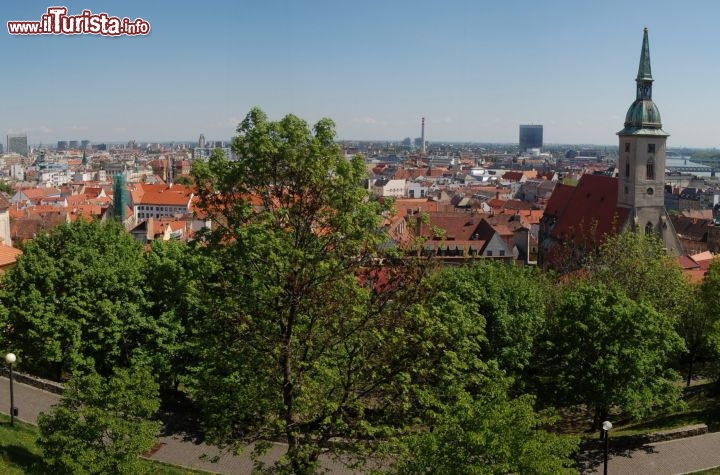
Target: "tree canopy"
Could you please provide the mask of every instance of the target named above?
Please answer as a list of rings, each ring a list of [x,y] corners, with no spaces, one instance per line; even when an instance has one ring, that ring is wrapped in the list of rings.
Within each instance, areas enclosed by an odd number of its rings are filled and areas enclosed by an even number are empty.
[[[484,333],[485,337],[480,356],[485,361],[496,360],[501,369],[511,374],[517,374],[527,366],[532,355],[534,340],[544,326],[548,281],[534,268],[510,266],[503,263],[491,262],[482,262],[468,267],[444,269],[436,280],[434,292],[444,291],[456,298],[459,304],[466,307],[475,323]]]
[[[440,416],[431,431],[426,431],[408,437],[405,441],[406,450],[393,472],[398,474],[441,473],[451,475],[483,475],[516,473],[553,475],[577,473],[572,455],[577,448],[578,440],[572,437],[562,436],[545,431],[542,427],[553,422],[555,418],[549,414],[534,412],[532,396],[527,395],[512,399],[508,397],[506,384],[500,380],[487,380],[481,393],[474,396],[464,394]]]
[[[157,439],[161,423],[149,420],[159,409],[158,386],[147,367],[134,366],[129,369],[119,368],[107,379],[95,373],[75,377],[67,384],[63,398],[51,411],[38,417],[38,424],[41,434],[37,444],[43,449],[44,460],[53,474],[128,474],[139,473],[139,456],[148,451]]]
[[[640,417],[661,407],[677,403],[681,390],[676,383],[678,375],[668,367],[670,358],[683,349],[683,343],[674,328],[674,320],[644,302],[638,303],[616,288],[609,288],[599,283],[587,282],[567,291],[549,321],[551,354],[546,371],[559,387],[560,401],[571,404],[585,404],[595,409],[594,427],[606,418],[611,407],[618,407],[633,416]]]
[[[119,223],[77,220],[39,235],[24,245],[23,252],[15,267],[4,276],[0,297],[8,313],[3,322],[2,344],[21,355],[24,369],[34,374],[59,380],[66,374],[72,374],[76,371],[95,371],[108,376],[116,366],[129,366],[132,350],[154,339],[156,320],[148,318],[144,282],[143,250],[141,245]]]
[[[372,200],[362,183],[367,174],[362,158],[345,159],[334,141],[334,123],[324,118],[312,128],[292,114],[273,122],[259,109],[252,109],[240,125],[232,145],[235,161],[216,152],[207,163],[196,162],[192,173],[199,187],[199,205],[213,221],[213,231],[205,236],[205,251],[216,256],[221,267],[205,282],[204,295],[209,296],[194,394],[206,417],[207,432],[218,440],[235,441],[282,436],[288,442],[287,468],[296,473],[313,473],[320,452],[331,447],[330,439],[340,437],[369,440],[392,424],[382,415],[412,409],[407,386],[414,379],[410,371],[419,359],[423,320],[406,317],[406,302],[397,296],[400,290],[410,292],[420,272],[400,261],[380,269],[380,258],[392,258],[385,233],[377,231],[387,205]]]

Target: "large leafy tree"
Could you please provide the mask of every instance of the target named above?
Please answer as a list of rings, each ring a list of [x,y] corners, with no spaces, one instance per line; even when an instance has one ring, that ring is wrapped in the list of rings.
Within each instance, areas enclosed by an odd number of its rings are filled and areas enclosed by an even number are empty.
[[[644,302],[674,319],[687,308],[690,285],[683,275],[676,256],[669,255],[658,236],[650,234],[644,234],[627,230],[617,235],[608,237],[594,254],[590,254],[584,266],[588,277],[609,287],[619,289],[635,302]]]
[[[64,474],[131,474],[140,472],[138,465],[140,455],[148,451],[157,439],[160,423],[150,419],[159,409],[158,386],[147,367],[135,366],[129,369],[119,368],[107,379],[95,373],[74,377],[68,384],[61,402],[53,407],[50,412],[41,414],[37,420],[41,435],[37,442],[43,451],[44,459],[51,473]]]
[[[686,359],[687,363],[686,383],[689,387],[692,380],[696,363],[716,359],[720,353],[720,309],[717,304],[720,299],[720,261],[715,260],[711,263],[703,280],[694,290],[688,305],[684,311],[680,313],[679,318],[678,331],[685,341],[687,349]]]
[[[23,247],[23,254],[16,266],[4,276],[1,299],[8,312],[1,337],[3,345],[22,356],[23,368],[36,375],[59,379],[78,370],[95,371],[108,376],[116,366],[129,366],[132,351],[155,338],[157,321],[148,317],[144,283],[142,247],[119,223],[78,220],[37,236]]]
[[[545,371],[559,388],[560,402],[567,404],[584,404],[594,409],[594,429],[607,417],[611,408],[617,407],[633,416],[641,417],[665,405],[677,403],[681,389],[676,383],[678,375],[667,367],[670,357],[683,349],[683,344],[674,327],[674,320],[644,302],[638,303],[616,288],[609,288],[602,283],[586,282],[566,291],[549,320],[550,338],[548,353],[553,355],[546,365]]]
[[[484,361],[495,360],[501,369],[511,374],[517,374],[527,367],[532,356],[534,340],[544,326],[548,284],[545,278],[535,268],[510,266],[494,262],[486,262],[468,267],[445,269],[438,278],[435,289],[447,292],[469,311],[476,326],[481,327],[486,337],[481,347],[481,357]]]
[[[293,114],[272,122],[260,109],[252,109],[240,125],[232,146],[234,161],[215,153],[207,163],[196,162],[192,173],[199,187],[199,207],[213,221],[213,231],[204,237],[205,251],[213,254],[221,265],[214,275],[206,281],[203,294],[208,296],[193,394],[202,408],[208,434],[219,440],[235,442],[282,437],[288,444],[287,455],[274,468],[299,473],[313,473],[320,453],[337,446],[330,441],[337,437],[369,441],[406,422],[409,413],[417,413],[422,384],[434,377],[432,364],[446,353],[438,349],[440,339],[451,345],[451,332],[427,311],[408,311],[422,270],[390,255],[387,236],[378,231],[385,207],[370,198],[362,183],[367,174],[362,158],[346,159],[334,142],[334,123],[324,118],[312,128]]]
[[[569,474],[577,472],[572,455],[577,448],[577,439],[552,433],[545,428],[556,420],[550,413],[537,413],[533,407],[533,396],[525,395],[514,399],[509,397],[507,384],[502,379],[486,380],[481,391],[473,396],[463,393],[439,415],[431,431],[424,431],[404,438],[404,450],[393,472],[399,474],[438,473],[464,475],[468,474],[483,475],[515,473],[532,474]]]
[[[176,396],[180,383],[187,377],[189,370],[195,363],[197,350],[194,346],[197,342],[195,336],[205,313],[201,283],[214,273],[217,264],[208,256],[197,251],[193,246],[181,241],[158,241],[153,242],[151,249],[145,254],[146,284],[146,294],[149,304],[148,312],[151,318],[158,322],[154,338],[136,351],[134,359],[144,359],[152,367],[159,382],[163,396]]]

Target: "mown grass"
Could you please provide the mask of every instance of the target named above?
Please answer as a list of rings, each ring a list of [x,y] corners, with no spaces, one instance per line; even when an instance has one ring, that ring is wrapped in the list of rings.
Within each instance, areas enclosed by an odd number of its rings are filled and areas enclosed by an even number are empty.
[[[705,383],[691,388],[683,398],[687,406],[685,410],[657,416],[646,420],[617,426],[613,431],[613,436],[627,436],[644,434],[688,426],[703,423],[707,425],[710,432],[720,431],[720,398],[715,383]]]
[[[43,466],[42,453],[36,443],[39,432],[37,427],[16,420],[14,426],[10,426],[9,417],[0,413],[0,472],[4,475],[34,475],[47,474],[47,469]],[[143,460],[141,474],[150,475],[188,475],[207,474],[208,472],[186,469],[153,461]]]
[[[614,424],[611,433],[612,438],[636,436],[698,424],[706,424],[710,432],[720,431],[720,388],[713,382],[704,382],[696,385],[685,391],[683,399],[686,404],[685,410],[661,414],[638,421],[629,420],[620,414],[611,414],[609,420]],[[577,435],[590,440],[597,438],[598,434],[590,430],[592,414],[587,408],[577,407],[559,411],[562,417],[560,422],[556,427],[559,432]]]

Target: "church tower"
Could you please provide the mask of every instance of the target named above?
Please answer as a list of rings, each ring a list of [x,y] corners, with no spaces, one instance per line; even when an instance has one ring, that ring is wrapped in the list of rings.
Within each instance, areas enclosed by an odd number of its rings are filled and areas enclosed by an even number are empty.
[[[663,130],[659,111],[652,99],[652,82],[648,36],[648,31],[645,27],[636,85],[636,99],[627,111],[623,130],[617,133],[619,137],[618,188],[618,206],[629,208],[628,221],[627,225],[637,231],[656,234],[661,237],[666,248],[678,255],[682,253],[680,243],[664,206],[665,169],[666,165],[666,140],[669,135]]]

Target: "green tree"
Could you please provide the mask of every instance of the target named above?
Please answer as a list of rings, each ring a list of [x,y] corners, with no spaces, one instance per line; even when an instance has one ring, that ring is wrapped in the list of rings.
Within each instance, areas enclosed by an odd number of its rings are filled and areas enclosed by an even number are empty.
[[[194,185],[193,180],[189,177],[185,175],[182,175],[175,178],[174,183],[177,184],[187,186],[192,186]]]
[[[597,283],[583,283],[564,293],[548,324],[551,332],[549,353],[554,356],[547,364],[546,370],[559,387],[560,404],[585,404],[595,410],[593,428],[598,428],[600,423],[607,418],[611,408],[617,407],[634,417],[641,417],[660,407],[677,403],[681,389],[676,383],[678,375],[667,366],[673,354],[683,350],[683,343],[674,328],[674,320],[645,303],[639,303],[626,296],[622,291]]]
[[[618,235],[607,238],[600,247],[597,254],[589,256],[585,267],[589,272],[589,278],[622,291],[632,300],[648,304],[670,317],[675,318],[686,310],[691,289],[677,262],[677,256],[669,256],[661,240],[655,236],[629,231],[624,231]]]
[[[149,303],[148,314],[158,323],[154,338],[145,346],[139,348],[134,357],[144,359],[150,365],[159,381],[163,396],[177,396],[178,386],[187,375],[190,367],[194,366],[197,352],[195,347],[197,330],[205,314],[202,292],[202,282],[210,278],[217,266],[208,256],[197,251],[193,246],[181,241],[165,241],[155,240],[149,252],[145,253],[146,285],[146,297]]]
[[[3,180],[0,180],[0,192],[6,193],[7,194],[11,196],[15,194],[15,192],[14,188],[11,183],[8,182]]]
[[[111,377],[105,378],[95,373],[73,378],[66,387],[66,391],[60,403],[38,417],[38,426],[41,434],[38,441],[44,455],[44,461],[52,473],[63,474],[130,474],[139,473],[139,456],[149,450],[156,441],[160,426],[159,422],[149,420],[159,409],[158,386],[146,367],[136,366],[130,369],[118,368]]]
[[[690,385],[694,374],[695,364],[699,361],[707,361],[716,359],[720,354],[720,347],[718,343],[720,335],[720,308],[718,308],[718,302],[720,298],[720,261],[715,260],[711,264],[702,282],[694,289],[686,309],[680,315],[678,327],[679,334],[683,337],[687,349],[686,360],[687,364],[686,385]]]
[[[213,231],[204,236],[204,251],[213,254],[221,266],[205,283],[203,295],[209,296],[193,391],[206,422],[207,434],[217,440],[236,442],[282,437],[288,444],[287,455],[274,468],[279,471],[314,473],[320,453],[333,449],[332,438],[349,438],[371,442],[404,422],[408,412],[417,411],[419,386],[432,375],[431,363],[443,354],[432,346],[451,333],[425,311],[408,312],[415,283],[423,272],[417,267],[391,256],[387,235],[377,230],[387,206],[372,200],[362,184],[367,172],[360,157],[347,160],[334,142],[334,123],[324,118],[312,128],[291,114],[278,121],[270,121],[262,111],[253,108],[240,125],[232,147],[236,160],[230,161],[218,152],[206,163],[194,162],[193,174],[199,189],[199,206],[212,220]]]
[[[463,305],[467,306],[476,325],[484,329],[485,338],[480,356],[483,361],[496,360],[501,369],[510,374],[517,374],[527,366],[533,353],[534,339],[543,327],[545,320],[545,306],[547,298],[547,280],[535,268],[510,266],[495,262],[484,262],[473,266],[458,268],[449,268],[443,271],[437,280],[436,291],[441,289],[453,296]]]
[[[95,371],[108,376],[117,365],[128,367],[133,350],[155,339],[157,321],[148,318],[143,265],[143,247],[117,223],[78,220],[41,234],[26,244],[16,266],[4,276],[1,299],[8,312],[2,335],[2,345],[22,355],[23,368],[31,373],[60,380],[64,375],[78,370]]]
[[[536,413],[533,407],[533,397],[527,395],[512,399],[508,397],[506,384],[499,380],[494,381],[488,380],[480,394],[473,397],[466,393],[443,413],[431,430],[407,437],[404,441],[405,450],[393,472],[399,474],[443,473],[449,475],[483,475],[516,473],[552,475],[577,473],[572,455],[577,449],[578,442],[576,438],[557,435],[542,429],[557,420],[549,413]]]

